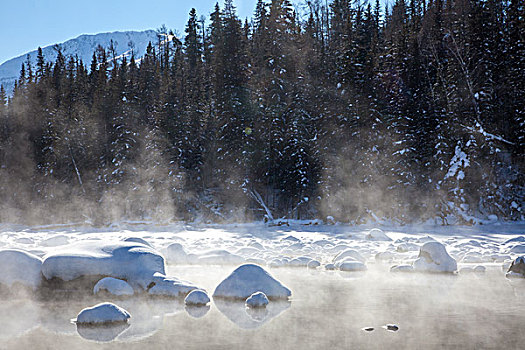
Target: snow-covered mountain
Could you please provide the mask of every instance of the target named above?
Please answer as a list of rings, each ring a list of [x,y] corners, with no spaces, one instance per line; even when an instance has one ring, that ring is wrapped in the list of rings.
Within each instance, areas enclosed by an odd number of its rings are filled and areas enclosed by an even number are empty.
[[[103,33],[92,35],[83,35],[59,44],[61,48],[62,52],[65,56],[76,55],[89,67],[94,50],[100,45],[105,48],[108,48],[112,39],[118,56],[131,56],[132,49],[137,59],[143,56],[149,42],[155,43],[157,40],[157,33],[153,30],[148,30],[144,31],[132,31]],[[33,65],[36,64],[37,49],[7,61],[0,65],[0,84],[10,93],[14,86],[15,81],[19,76],[22,63],[26,62],[27,55],[30,55],[30,59]],[[55,44],[42,48],[46,61],[54,61],[56,58]]]

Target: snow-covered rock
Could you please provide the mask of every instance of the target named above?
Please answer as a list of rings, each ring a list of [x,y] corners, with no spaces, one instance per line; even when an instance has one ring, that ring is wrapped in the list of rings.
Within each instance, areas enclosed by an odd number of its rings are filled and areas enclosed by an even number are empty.
[[[385,252],[380,252],[375,255],[375,260],[379,261],[383,261],[392,260],[395,256],[395,254],[393,252],[389,251],[383,251]]]
[[[211,265],[237,265],[245,262],[244,258],[238,255],[229,252],[225,250],[214,250],[205,253],[199,256],[197,260],[198,264]]]
[[[131,315],[124,309],[114,304],[110,303],[102,303],[92,307],[83,309],[78,315],[75,322],[78,324],[91,324],[95,325],[100,324],[110,323],[127,322]]]
[[[205,291],[201,290],[192,290],[186,297],[184,301],[186,305],[197,306],[203,306],[209,303],[210,299]]]
[[[372,229],[367,233],[365,237],[367,240],[376,241],[392,241],[392,239],[385,234],[381,229],[375,228],[373,229]]]
[[[189,282],[178,279],[174,277],[166,277],[164,274],[156,273],[153,278],[148,293],[151,295],[169,297],[173,297],[177,298],[180,297],[185,296],[190,292],[198,288],[194,285]]]
[[[308,262],[307,267],[310,269],[314,269],[318,268],[321,264],[318,260],[313,259]]]
[[[169,245],[164,249],[164,254],[169,263],[179,264],[183,264],[188,262],[188,255],[181,243],[173,243]]]
[[[30,253],[21,250],[11,249],[7,249],[3,250],[0,250],[0,285],[4,285],[10,288],[15,284],[20,284],[35,291],[40,285],[42,281],[41,268],[42,270],[42,260],[38,257]]]
[[[525,254],[525,244],[516,244],[510,249],[510,253],[517,254]]]
[[[339,265],[337,264],[345,260],[348,260],[348,258],[351,258],[357,261],[363,262],[363,264],[366,260],[359,252],[353,249],[348,249],[346,250],[341,252],[333,259],[333,263],[337,266]]]
[[[313,259],[310,259],[312,258],[301,256],[303,257],[298,257],[293,259],[289,261],[288,265],[291,267],[307,267],[308,265]]]
[[[414,243],[408,242],[403,242],[396,247],[396,251],[402,253],[413,251],[418,251],[420,247],[419,245]]]
[[[126,281],[110,277],[107,277],[102,279],[94,286],[93,293],[98,294],[102,292],[106,292],[113,295],[118,296],[130,296],[134,294],[134,290]]]
[[[352,272],[355,271],[363,271],[367,270],[367,269],[366,265],[362,262],[353,260],[345,260],[339,264],[339,269],[342,271]]]
[[[444,245],[436,241],[429,241],[420,248],[420,252],[418,258],[414,261],[413,266],[415,271],[424,272],[428,272],[451,273],[457,271],[457,262],[448,254]]]
[[[269,301],[266,295],[262,292],[256,292],[251,295],[251,296],[247,298],[245,303],[247,307],[253,308],[257,308],[266,307],[267,304],[268,306]]]
[[[283,285],[260,266],[252,264],[246,264],[239,267],[235,270],[224,280],[216,287],[213,297],[236,299],[240,299],[244,300],[254,293],[260,291],[264,293],[269,299],[285,299],[291,296],[291,291]]]
[[[514,260],[508,269],[507,273],[506,274],[507,277],[518,277],[525,278],[525,256],[520,256]]]
[[[165,265],[164,258],[155,250],[140,243],[119,241],[109,242],[98,240],[86,240],[61,247],[45,256],[42,265],[42,273],[46,279],[58,278],[64,281],[70,281],[82,277],[94,277],[107,276],[127,280],[133,288],[145,290],[151,282],[155,273],[165,274]]]
[[[325,265],[325,269],[331,271],[336,269],[337,267],[336,268],[335,264],[330,263]]]

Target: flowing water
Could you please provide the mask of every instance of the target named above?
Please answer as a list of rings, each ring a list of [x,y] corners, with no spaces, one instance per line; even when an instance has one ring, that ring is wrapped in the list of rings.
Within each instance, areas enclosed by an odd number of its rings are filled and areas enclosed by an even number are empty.
[[[246,310],[243,303],[212,302],[209,307],[186,309],[180,301],[152,299],[103,300],[91,297],[50,300],[2,300],[0,307],[0,348],[17,349],[157,349],[334,349],[519,349],[525,347],[525,280],[506,280],[499,267],[488,268],[486,274],[438,275],[390,273],[387,266],[371,265],[365,273],[350,273],[315,271],[300,268],[272,269],[271,273],[293,291],[291,302],[271,302],[266,310],[252,311]],[[102,328],[79,328],[69,321],[83,308],[102,301],[113,301],[133,314],[129,324]],[[202,286],[212,293],[216,285],[232,271],[233,267],[205,266],[170,266],[169,273]],[[382,327],[393,323],[400,328],[393,332]],[[373,327],[373,331],[364,331],[364,327]]]

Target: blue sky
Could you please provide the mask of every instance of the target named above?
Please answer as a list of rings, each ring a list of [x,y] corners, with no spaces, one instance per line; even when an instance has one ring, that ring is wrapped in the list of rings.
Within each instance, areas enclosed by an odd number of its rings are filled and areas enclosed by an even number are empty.
[[[167,28],[183,31],[188,15],[189,10],[194,6],[197,10],[199,16],[204,15],[208,18],[217,0],[91,0],[84,1],[74,0],[2,0],[0,7],[0,64],[9,59],[18,56],[35,49],[39,46],[43,47],[52,44],[65,41],[83,34],[91,34],[114,31],[155,29],[165,24]],[[240,18],[251,17],[255,7],[256,0],[234,0]],[[222,7],[223,0],[218,0]]]

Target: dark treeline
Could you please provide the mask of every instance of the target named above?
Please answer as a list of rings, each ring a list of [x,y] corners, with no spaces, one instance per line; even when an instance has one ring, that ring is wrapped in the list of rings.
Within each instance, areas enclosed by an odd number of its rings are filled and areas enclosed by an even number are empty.
[[[159,42],[150,43],[144,58],[116,58],[113,47],[97,49],[90,63],[58,53],[55,63],[47,63],[40,53],[36,65],[25,64],[9,102],[3,89],[0,93],[0,221],[63,221],[87,218],[100,223],[119,219],[150,218],[157,220],[249,220],[263,217],[326,218],[356,223],[385,218],[406,222],[439,217],[444,224],[452,215],[462,222],[491,214],[507,219],[523,219],[525,124],[525,3],[521,0],[398,0],[386,10],[379,5],[347,0],[313,1],[303,4],[299,15],[288,0],[259,1],[252,20],[240,21],[231,0],[226,0],[223,9],[217,5],[209,19],[199,18],[193,9],[181,40],[165,29],[159,30]]]

